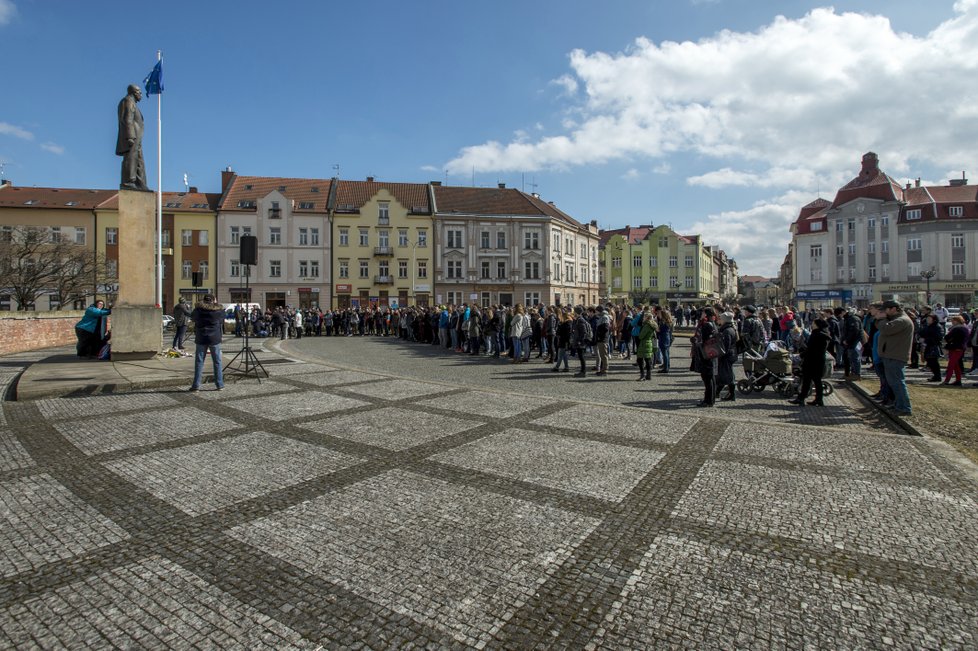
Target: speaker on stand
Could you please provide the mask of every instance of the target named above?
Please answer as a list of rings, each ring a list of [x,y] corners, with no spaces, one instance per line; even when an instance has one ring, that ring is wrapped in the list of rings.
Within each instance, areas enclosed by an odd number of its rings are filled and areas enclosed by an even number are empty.
[[[224,372],[232,371],[233,373],[247,377],[253,375],[260,385],[262,375],[268,379],[269,374],[251,349],[249,343],[249,322],[244,329],[244,345],[238,353],[225,365]],[[239,262],[243,267],[245,282],[245,288],[246,304],[250,302],[250,267],[257,264],[257,237],[249,235],[243,235],[239,241]]]

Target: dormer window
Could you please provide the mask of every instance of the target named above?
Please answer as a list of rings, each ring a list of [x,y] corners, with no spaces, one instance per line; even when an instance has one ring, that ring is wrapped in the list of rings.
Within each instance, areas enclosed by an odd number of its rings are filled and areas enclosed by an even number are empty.
[[[280,205],[278,201],[271,201],[268,213],[268,217],[271,219],[281,219],[281,212]]]
[[[817,222],[812,222],[811,225],[810,230],[813,231],[821,231],[822,229],[822,222],[816,221]]]
[[[299,204],[299,208],[302,209],[313,209],[314,207],[314,202],[300,202]]]
[[[256,202],[251,200],[240,200],[237,205],[238,208],[256,208]]]
[[[949,210],[949,217],[963,217],[963,206],[950,206],[948,210]]]
[[[922,212],[921,209],[911,209],[906,211],[906,220],[917,220],[921,219]]]

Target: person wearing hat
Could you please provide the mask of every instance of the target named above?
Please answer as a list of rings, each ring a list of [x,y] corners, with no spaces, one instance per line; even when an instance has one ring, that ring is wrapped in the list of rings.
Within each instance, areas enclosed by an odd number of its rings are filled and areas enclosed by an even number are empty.
[[[823,397],[822,375],[824,371],[826,354],[830,345],[829,328],[828,322],[822,318],[818,318],[813,321],[812,331],[805,349],[802,353],[801,375],[802,381],[800,390],[796,397],[788,402],[797,405],[824,406]],[[815,399],[806,403],[805,400],[814,385]]]
[[[759,354],[765,342],[764,327],[760,320],[756,315],[756,307],[752,305],[747,305],[742,309],[746,316],[741,327],[741,336],[748,351]]]
[[[194,392],[199,390],[203,377],[203,371],[206,355],[209,351],[212,357],[214,382],[218,391],[222,390],[224,386],[222,367],[221,347],[223,330],[224,310],[222,305],[217,303],[213,294],[205,294],[201,303],[196,305],[190,317],[195,324],[195,345],[196,343],[194,378],[189,391]]]
[[[898,302],[890,300],[882,303],[881,307],[886,318],[878,323],[879,333],[877,343],[877,350],[883,369],[885,380],[894,397],[893,412],[900,415],[911,415],[912,409],[905,377],[905,368],[910,360],[914,329],[912,321],[904,312]]]

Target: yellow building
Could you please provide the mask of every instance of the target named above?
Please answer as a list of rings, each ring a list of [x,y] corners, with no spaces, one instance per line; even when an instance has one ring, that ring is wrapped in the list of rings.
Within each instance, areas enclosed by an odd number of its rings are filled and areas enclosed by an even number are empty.
[[[192,303],[196,302],[196,296],[205,293],[216,293],[216,213],[220,194],[198,193],[194,187],[188,192],[163,192],[162,242],[163,246],[163,313],[169,313],[179,297],[184,295]],[[104,253],[110,267],[118,262],[118,195],[116,194],[96,208],[97,219],[96,246],[98,251]],[[110,302],[117,288],[100,288]],[[201,287],[193,287],[193,272],[199,272],[201,276]]]
[[[337,181],[336,199],[331,211],[332,225],[332,266],[334,282],[334,307],[351,307],[425,305],[430,302],[433,282],[432,247],[432,214],[427,184],[392,183],[378,182],[369,176],[366,181]]]

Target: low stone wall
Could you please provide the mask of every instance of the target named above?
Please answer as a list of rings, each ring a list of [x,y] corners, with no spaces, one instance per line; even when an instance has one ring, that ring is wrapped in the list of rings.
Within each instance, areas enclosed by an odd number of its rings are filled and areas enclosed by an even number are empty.
[[[10,312],[0,312],[0,355],[4,355],[31,350],[75,344],[77,340],[73,326],[84,316],[84,311],[65,310],[61,311],[35,312],[30,311]]]

